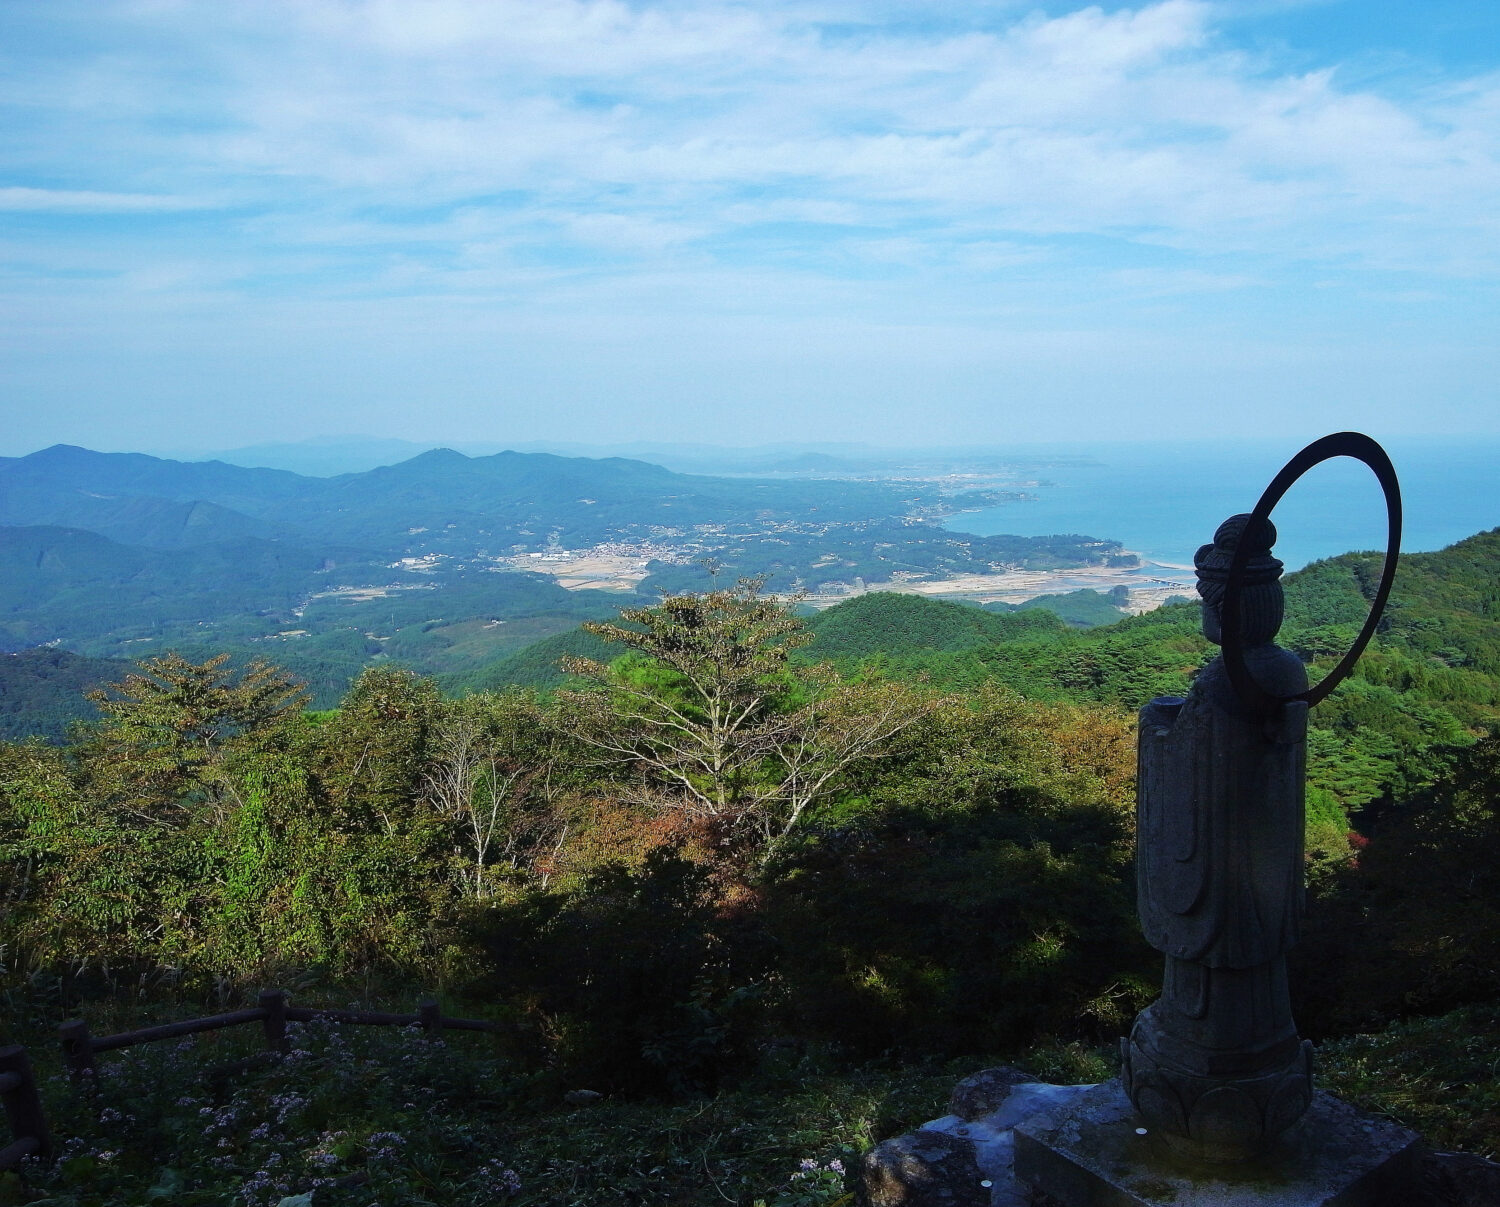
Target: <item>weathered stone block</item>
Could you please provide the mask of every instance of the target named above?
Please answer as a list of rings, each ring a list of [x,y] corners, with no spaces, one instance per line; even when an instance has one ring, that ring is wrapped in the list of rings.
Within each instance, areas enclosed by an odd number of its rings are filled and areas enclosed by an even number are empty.
[[[867,1157],[860,1171],[858,1201],[872,1206],[976,1203],[989,1207],[1034,1207],[1033,1195],[1013,1177],[1013,1130],[1017,1122],[1038,1111],[1074,1101],[1091,1086],[1058,1086],[1026,1080],[1025,1075],[1005,1066],[976,1073],[958,1085],[951,1100],[955,1112],[925,1124],[922,1129],[879,1146]],[[972,1155],[973,1163],[951,1157],[956,1150]],[[955,1142],[957,1149],[943,1143],[943,1138]]]
[[[973,1121],[998,1111],[1018,1085],[1037,1082],[1034,1077],[1015,1067],[1006,1065],[982,1070],[967,1077],[957,1083],[950,1097],[949,1111],[966,1121]]]
[[[982,1186],[973,1143],[962,1137],[924,1129],[881,1143],[864,1156],[855,1200],[864,1207],[990,1207],[990,1189]]]
[[[1425,1196],[1420,1201],[1420,1207],[1500,1207],[1500,1164],[1474,1155],[1461,1153],[1428,1153],[1422,1163],[1422,1186]]]
[[[1072,1104],[1034,1114],[1015,1127],[1015,1171],[1018,1178],[1070,1207],[1407,1207],[1418,1199],[1417,1175],[1420,1141],[1416,1133],[1357,1111],[1329,1095],[1317,1092],[1307,1113],[1258,1159],[1233,1165],[1191,1163],[1183,1159],[1159,1136],[1147,1132],[1117,1080],[1093,1088]]]

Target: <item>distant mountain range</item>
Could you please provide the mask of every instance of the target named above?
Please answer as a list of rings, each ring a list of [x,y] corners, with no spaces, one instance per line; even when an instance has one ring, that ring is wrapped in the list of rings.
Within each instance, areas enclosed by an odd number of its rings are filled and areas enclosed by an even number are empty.
[[[216,460],[239,466],[282,469],[309,476],[328,477],[397,464],[439,447],[449,447],[469,457],[485,457],[504,451],[551,454],[572,458],[605,459],[617,456],[644,461],[682,473],[714,475],[794,474],[851,477],[876,471],[910,471],[915,467],[944,467],[961,472],[998,463],[1037,468],[1098,463],[1095,457],[1067,447],[951,448],[891,448],[851,442],[789,441],[742,447],[683,442],[643,441],[598,445],[576,442],[540,441],[506,445],[481,441],[457,441],[447,445],[367,436],[326,436],[293,442],[271,442],[211,452],[162,452],[157,455],[191,461]]]
[[[327,477],[213,461],[192,462],[58,445],[26,456],[0,459],[0,655],[48,645],[94,659],[136,659],[171,648],[203,658],[223,650],[282,663],[306,679],[319,703],[333,703],[362,668],[389,659],[444,676],[461,675],[594,617],[608,615],[639,592],[701,589],[714,574],[766,574],[775,590],[987,571],[998,564],[1047,569],[1121,559],[1119,544],[1076,534],[1042,539],[950,533],[935,521],[960,505],[983,506],[987,495],[957,496],[936,482],[729,478],[680,473],[644,461],[505,451],[477,457],[435,448],[395,464]],[[609,563],[608,573],[561,582],[539,571],[588,557]],[[10,664],[13,679],[32,664]]]
[[[532,442],[509,445],[462,441],[447,446],[473,458],[508,451],[597,459],[619,456],[647,461],[682,472],[707,474],[837,470],[895,463],[907,456],[899,451],[849,443],[784,443],[738,448],[678,442],[638,442],[605,446],[563,442]],[[363,471],[404,461],[444,445],[364,436],[337,436],[290,442],[271,442],[178,458],[193,461],[216,460],[239,466],[274,468],[323,477]]]
[[[748,482],[680,474],[649,463],[618,458],[589,459],[510,451],[473,459],[448,449],[431,450],[398,464],[327,478],[216,462],[186,462],[58,445],[22,458],[0,458],[0,525],[80,527],[125,543],[167,549],[245,538],[349,543],[391,552],[441,545],[449,551],[500,542],[542,547],[551,539],[565,544],[587,544],[651,527],[743,522],[769,514],[789,519],[817,512],[829,520],[866,520],[874,516],[899,514],[914,494],[876,483]]]

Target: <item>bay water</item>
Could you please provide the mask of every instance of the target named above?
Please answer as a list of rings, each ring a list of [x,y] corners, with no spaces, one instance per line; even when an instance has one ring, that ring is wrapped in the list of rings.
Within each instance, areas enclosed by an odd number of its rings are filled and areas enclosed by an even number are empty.
[[[1216,526],[1231,514],[1250,511],[1278,470],[1300,448],[1300,443],[1220,442],[1071,445],[1027,450],[1034,463],[1020,475],[1038,482],[1025,490],[1036,497],[948,517],[946,527],[959,532],[1032,536],[1072,533],[1117,540],[1149,562],[1188,567],[1197,547],[1211,540]],[[1471,439],[1395,439],[1382,441],[1398,473],[1405,515],[1403,552],[1432,551],[1500,524],[1500,438],[1478,437]],[[1275,552],[1291,571],[1315,560],[1357,550],[1386,548],[1386,512],[1382,493],[1370,469],[1352,459],[1339,458],[1312,468],[1287,494],[1272,514],[1279,534]]]

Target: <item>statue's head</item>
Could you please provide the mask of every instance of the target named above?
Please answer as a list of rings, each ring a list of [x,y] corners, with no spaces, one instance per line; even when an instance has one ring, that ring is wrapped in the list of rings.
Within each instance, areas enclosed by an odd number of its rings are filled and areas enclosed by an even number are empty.
[[[1222,636],[1222,604],[1232,561],[1241,542],[1251,544],[1242,580],[1239,628],[1245,646],[1262,645],[1274,639],[1283,619],[1284,601],[1280,578],[1284,564],[1270,553],[1277,533],[1269,519],[1261,521],[1251,530],[1252,515],[1240,514],[1231,517],[1218,527],[1212,544],[1201,546],[1194,559],[1198,580],[1198,591],[1203,601],[1202,620],[1205,638],[1220,645]]]

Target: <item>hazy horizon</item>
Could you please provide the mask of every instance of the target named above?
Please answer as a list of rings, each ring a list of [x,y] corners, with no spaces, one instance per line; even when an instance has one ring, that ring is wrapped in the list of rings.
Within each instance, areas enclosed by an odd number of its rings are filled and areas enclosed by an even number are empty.
[[[812,455],[851,465],[891,466],[934,461],[1023,464],[1061,459],[1103,463],[1112,457],[1148,453],[1157,457],[1176,455],[1211,463],[1216,457],[1241,462],[1248,456],[1278,466],[1299,449],[1304,441],[1273,432],[1252,438],[1152,436],[1110,440],[1081,436],[1071,439],[1027,440],[966,444],[888,443],[866,440],[775,440],[750,442],[631,439],[607,444],[568,440],[422,440],[349,433],[315,435],[299,440],[269,440],[233,447],[153,446],[129,443],[115,447],[61,440],[0,456],[24,457],[61,444],[106,453],[140,453],[163,459],[191,462],[217,460],[248,467],[294,468],[296,463],[349,462],[351,469],[295,471],[313,475],[349,472],[397,463],[433,450],[448,449],[469,457],[486,457],[502,452],[542,452],[567,457],[722,461],[726,463]],[[1382,437],[1382,443],[1398,463],[1403,456],[1417,455],[1427,460],[1447,449],[1469,458],[1500,453],[1500,433],[1454,434],[1408,433]]]

